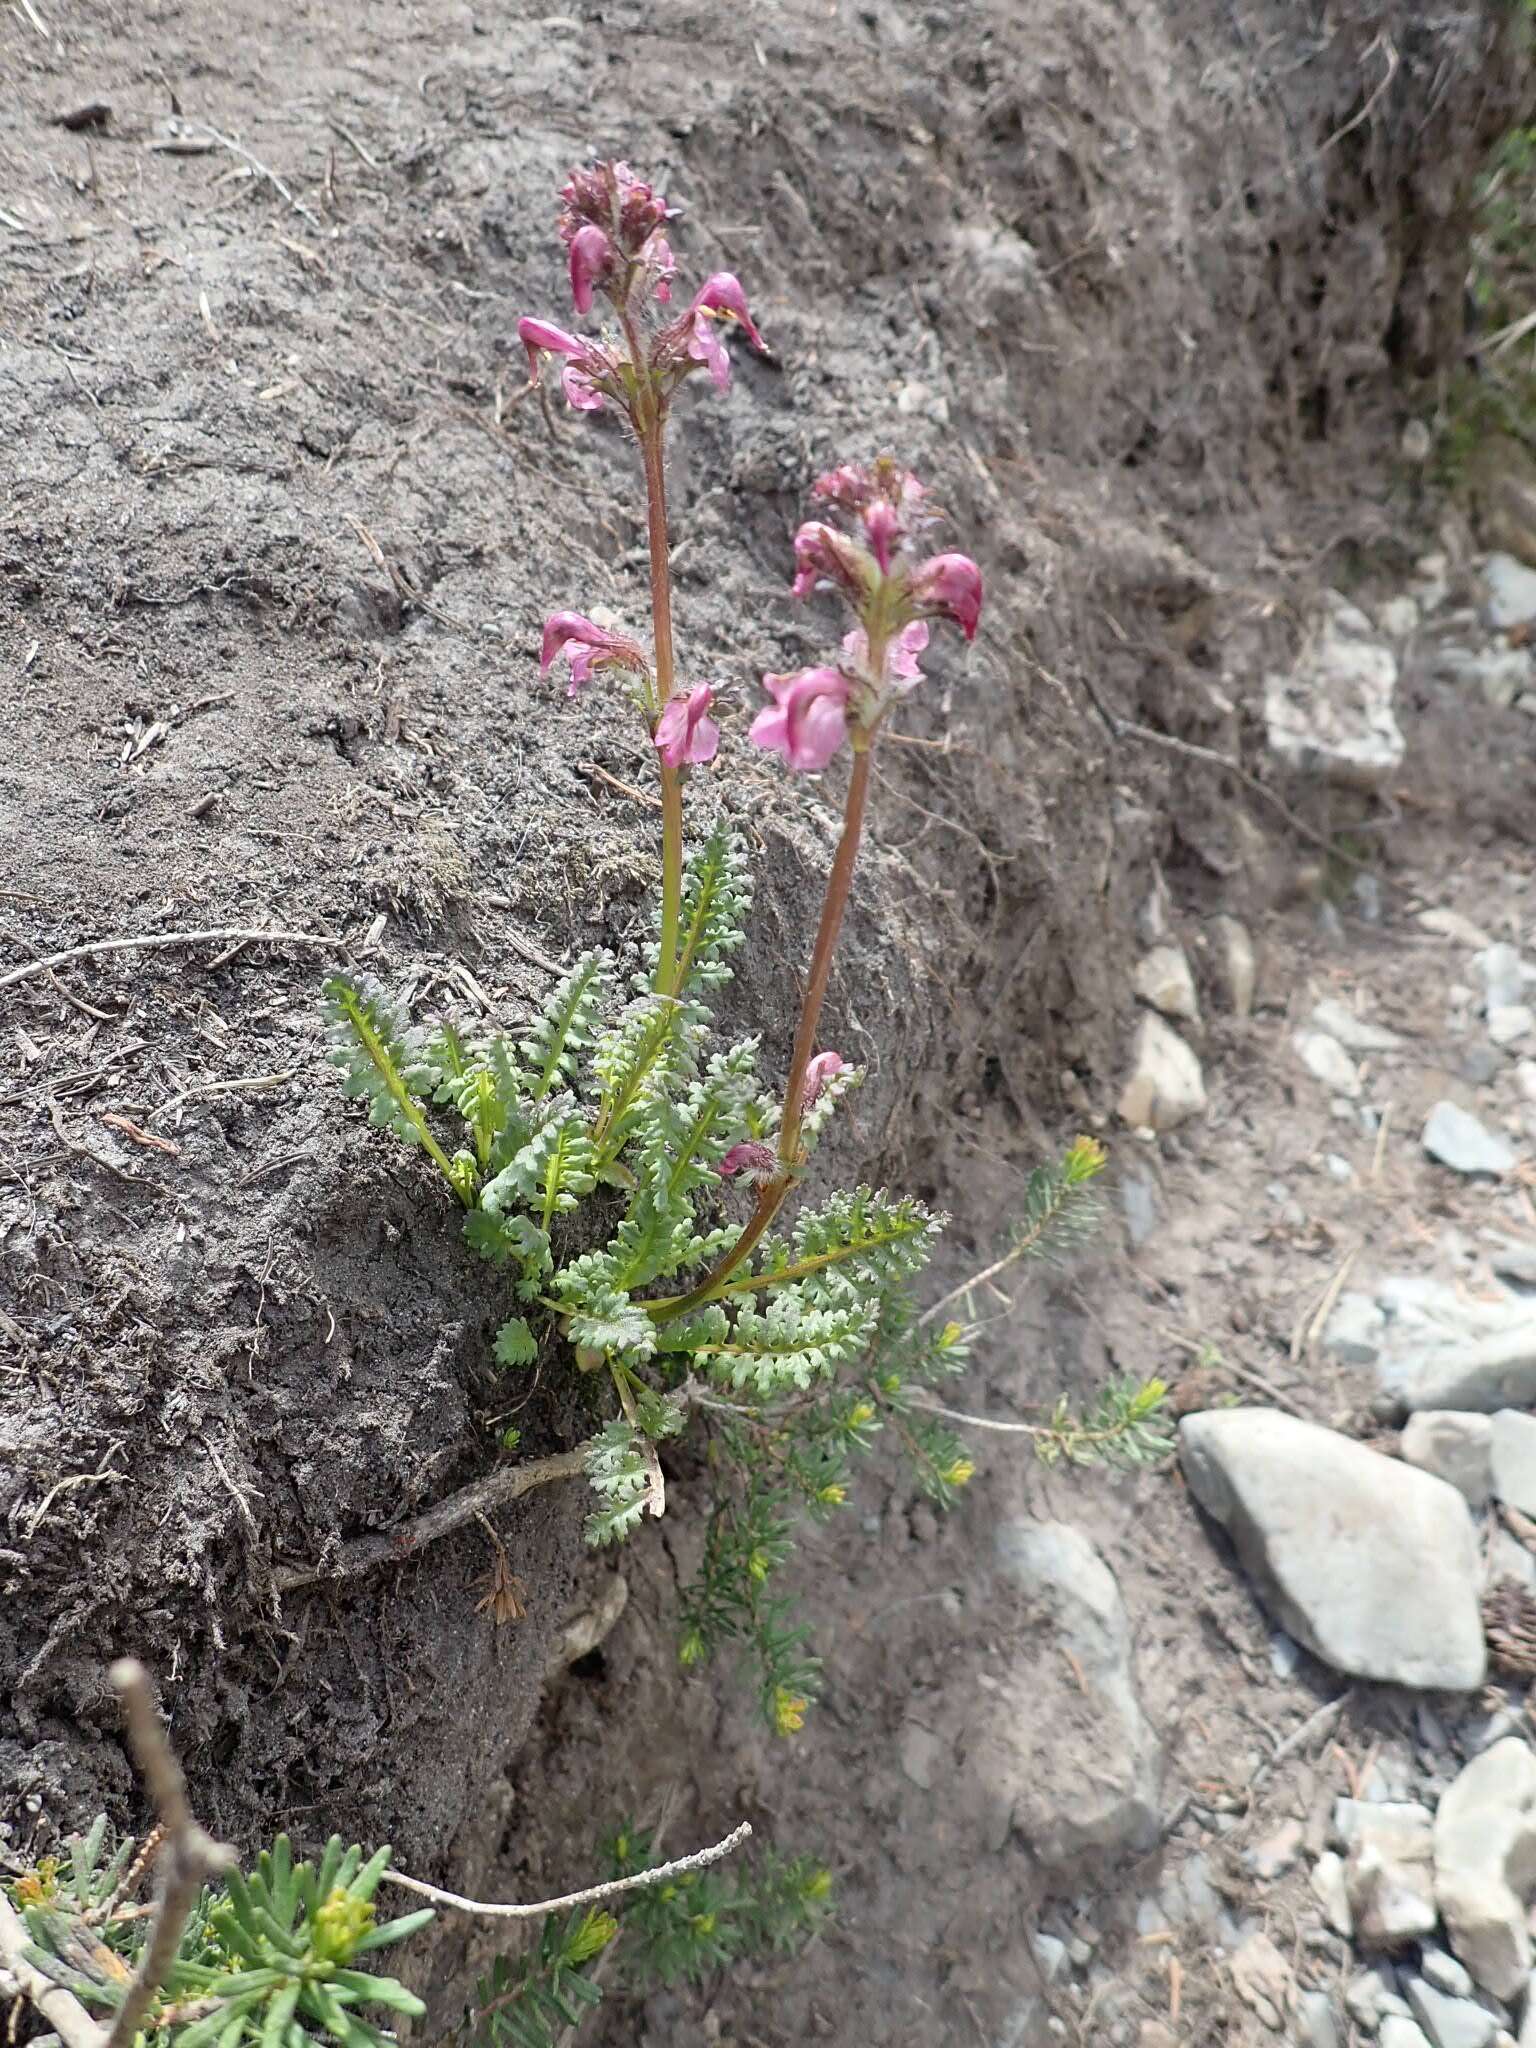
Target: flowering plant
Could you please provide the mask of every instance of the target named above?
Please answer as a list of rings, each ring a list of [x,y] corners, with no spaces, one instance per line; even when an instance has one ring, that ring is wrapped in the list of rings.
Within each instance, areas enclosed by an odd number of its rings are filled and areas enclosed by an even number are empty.
[[[621,163],[601,163],[570,176],[559,217],[577,314],[606,309],[607,326],[590,339],[530,317],[518,327],[534,378],[553,357],[571,407],[617,411],[638,444],[647,488],[651,610],[649,641],[564,609],[545,625],[540,670],[564,663],[573,695],[601,678],[632,698],[655,750],[662,800],[662,882],[655,940],[638,975],[599,950],[577,961],[521,1036],[415,1028],[375,982],[340,974],[327,985],[346,1092],[369,1099],[374,1120],[428,1153],[464,1210],[468,1241],[518,1295],[494,1348],[505,1368],[573,1364],[597,1414],[584,1468],[597,1497],[588,1539],[614,1542],[666,1504],[658,1446],[694,1417],[715,1435],[719,1475],[702,1574],[685,1601],[682,1659],[692,1665],[729,1639],[756,1649],[766,1718],[783,1734],[798,1728],[815,1687],[815,1661],[769,1581],[791,1552],[792,1514],[830,1515],[847,1500],[849,1460],[891,1422],[933,1497],[947,1502],[975,1469],[918,1390],[962,1368],[967,1331],[916,1316],[907,1291],[942,1221],[913,1200],[862,1186],[784,1216],[828,1119],[863,1073],[818,1043],[825,998],[863,831],[874,746],[898,705],[919,683],[931,626],[948,622],[973,639],[983,605],[980,573],[968,556],[928,548],[937,516],[921,483],[891,457],[837,467],[814,485],[817,514],[794,535],[795,595],[831,590],[849,615],[836,652],[820,666],[763,677],[768,698],[748,736],[801,773],[823,772],[846,746],[850,760],[841,837],[830,873],[783,1085],[762,1086],[757,1037],[714,1048],[708,999],[729,978],[751,901],[751,875],[742,839],[722,828],[685,857],[682,802],[688,777],[720,754],[714,683],[678,684],[669,578],[664,443],[672,403],[696,370],[729,387],[731,335],[765,348],[738,279],[716,272],[676,311],[669,227],[677,211]],[[451,1153],[433,1129],[432,1105],[458,1113],[465,1138]],[[1059,1174],[1063,1210],[1078,1202],[1089,1173]]]

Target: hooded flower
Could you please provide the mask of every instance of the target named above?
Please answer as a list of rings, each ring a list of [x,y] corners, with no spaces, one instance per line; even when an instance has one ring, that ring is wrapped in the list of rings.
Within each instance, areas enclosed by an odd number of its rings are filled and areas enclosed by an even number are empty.
[[[886,645],[884,678],[878,679],[887,687],[904,694],[923,677],[917,657],[927,647],[930,635],[926,624],[920,620],[911,622],[888,640]],[[868,637],[863,627],[856,627],[846,635],[841,643],[846,662],[861,673],[867,673],[869,661]]]
[[[627,258],[637,257],[650,236],[677,213],[653,187],[637,177],[623,161],[602,161],[572,172],[561,192],[562,205],[558,224],[561,237],[570,245],[586,223],[602,228]]]
[[[982,605],[982,578],[975,562],[963,554],[950,552],[936,555],[919,564],[912,572],[910,588],[914,605],[922,616],[948,618],[959,626],[968,641],[975,638]]]
[[[649,674],[649,665],[639,645],[624,635],[610,631],[585,616],[571,612],[557,612],[547,620],[543,633],[540,664],[540,674],[547,674],[554,662],[564,654],[570,665],[569,694],[573,696],[590,681],[595,669],[613,667]]]
[[[791,594],[804,598],[820,583],[829,582],[844,590],[856,603],[867,597],[875,581],[877,566],[870,555],[858,543],[824,522],[808,521],[799,528],[794,538],[796,573]]]
[[[718,726],[706,715],[713,700],[713,690],[708,684],[700,684],[686,695],[672,697],[662,709],[654,730],[654,744],[663,761],[675,768],[688,764],[704,764],[714,759],[719,743]]]
[[[766,352],[766,345],[751,316],[741,284],[732,273],[716,273],[710,276],[695,296],[683,323],[688,329],[686,356],[707,366],[718,389],[728,388],[731,372],[730,357],[721,337],[721,327],[731,321],[740,325],[757,351]]]
[[[745,1173],[753,1184],[760,1185],[774,1176],[778,1165],[777,1157],[772,1147],[759,1141],[743,1141],[731,1147],[720,1160],[718,1170],[723,1177],[729,1178]]]
[[[553,355],[565,358],[561,384],[568,402],[577,410],[601,410],[615,366],[604,350],[547,322],[524,316],[518,323],[518,335],[528,354],[531,379],[537,380],[545,356]]]
[[[571,239],[569,247],[569,270],[572,295],[577,313],[585,314],[591,310],[595,290],[611,273],[615,263],[615,250],[607,233],[599,226],[589,223],[580,228]]]
[[[793,770],[813,773],[823,770],[848,734],[847,707],[852,686],[848,677],[835,668],[814,668],[788,674],[764,674],[764,685],[775,702],[758,713],[748,733],[751,743],[761,748],[780,752]]]
[[[803,1086],[802,1105],[804,1111],[812,1107],[831,1080],[846,1069],[848,1063],[834,1051],[825,1051],[814,1056],[807,1065]]]

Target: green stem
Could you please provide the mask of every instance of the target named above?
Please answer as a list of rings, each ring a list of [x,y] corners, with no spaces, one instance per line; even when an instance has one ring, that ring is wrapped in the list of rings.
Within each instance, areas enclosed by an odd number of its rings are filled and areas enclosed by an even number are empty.
[[[868,796],[872,749],[867,743],[856,751],[846,799],[842,834],[829,878],[792,1056],[779,1138],[779,1170],[760,1192],[755,1211],[733,1246],[692,1290],[671,1303],[659,1319],[665,1322],[687,1313],[724,1291],[724,1285],[771,1227],[796,1178],[799,1162],[799,1138],[804,1116],[805,1075],[812,1056],[822,1008],[860,846]],[[876,662],[884,655],[882,647],[871,655]]]

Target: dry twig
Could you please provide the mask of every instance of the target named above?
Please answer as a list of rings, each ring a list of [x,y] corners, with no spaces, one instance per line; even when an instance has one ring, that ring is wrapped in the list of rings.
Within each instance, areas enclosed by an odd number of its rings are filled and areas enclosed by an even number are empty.
[[[596,1885],[564,1896],[528,1903],[479,1902],[409,1877],[394,1869],[384,1871],[384,1880],[403,1887],[438,1904],[485,1917],[504,1919],[537,1918],[664,1882],[682,1873],[711,1865],[731,1853],[753,1834],[751,1823],[743,1822],[725,1838],[708,1848],[631,1876]]]
[[[66,2048],[104,2048],[106,2033],[67,1989],[53,1981],[26,1959],[25,1952],[33,1940],[25,1922],[0,1890],[0,1966]]]
[[[152,934],[93,942],[39,958],[0,977],[0,992],[37,974],[79,960],[125,951],[187,947],[205,943],[230,942],[336,947],[342,943],[335,935],[276,930],[217,929],[187,933]]]

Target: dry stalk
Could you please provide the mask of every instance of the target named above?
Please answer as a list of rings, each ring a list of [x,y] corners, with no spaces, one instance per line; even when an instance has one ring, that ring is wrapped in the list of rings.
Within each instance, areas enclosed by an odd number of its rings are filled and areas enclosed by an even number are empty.
[[[751,1823],[743,1822],[725,1838],[706,1849],[625,1878],[614,1880],[559,1897],[526,1903],[479,1902],[409,1877],[394,1869],[384,1871],[384,1881],[399,1885],[438,1904],[483,1917],[503,1919],[537,1918],[658,1884],[685,1872],[708,1866],[730,1854],[753,1834]]]

